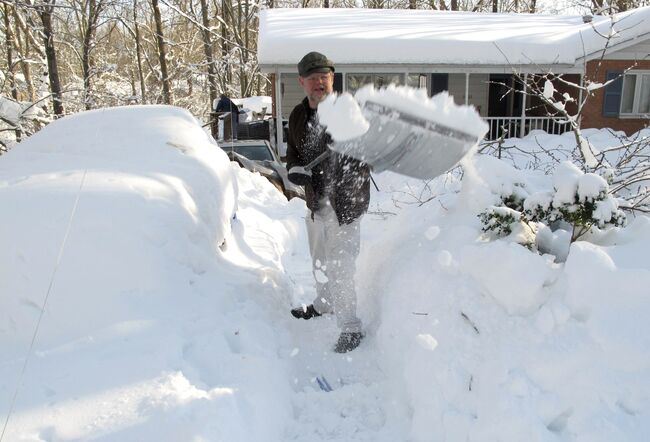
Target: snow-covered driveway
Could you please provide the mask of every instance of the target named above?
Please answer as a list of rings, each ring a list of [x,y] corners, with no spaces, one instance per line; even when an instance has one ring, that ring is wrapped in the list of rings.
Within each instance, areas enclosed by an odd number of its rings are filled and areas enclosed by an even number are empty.
[[[492,157],[475,157],[466,167],[462,182],[450,175],[429,183],[410,181],[389,173],[376,176],[381,193],[373,191],[370,213],[362,221],[362,249],[358,262],[359,312],[368,336],[357,350],[343,356],[330,351],[338,333],[332,316],[298,321],[288,313],[291,306],[313,299],[313,286],[304,227],[305,205],[301,200],[286,201],[264,178],[233,166],[185,111],[162,107],[93,111],[58,121],[0,158],[0,420],[3,442],[106,441],[225,441],[229,442],[398,441],[644,441],[650,433],[650,322],[650,219],[641,215],[627,226],[573,245],[565,264],[506,240],[486,241],[476,214],[516,186],[549,186],[549,176],[515,170]]]

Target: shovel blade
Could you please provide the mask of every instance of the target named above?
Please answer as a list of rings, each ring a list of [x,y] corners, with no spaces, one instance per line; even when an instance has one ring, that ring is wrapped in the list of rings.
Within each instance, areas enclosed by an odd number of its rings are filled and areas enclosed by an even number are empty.
[[[426,118],[405,112],[399,111],[375,102],[367,101],[363,108],[363,113],[369,124],[369,129],[365,134],[357,138],[332,144],[332,149],[339,153],[350,156],[371,166],[374,172],[381,172],[387,170],[415,178],[424,179],[432,179],[444,173],[455,166],[480,140],[477,136],[446,126],[435,121],[435,115]]]

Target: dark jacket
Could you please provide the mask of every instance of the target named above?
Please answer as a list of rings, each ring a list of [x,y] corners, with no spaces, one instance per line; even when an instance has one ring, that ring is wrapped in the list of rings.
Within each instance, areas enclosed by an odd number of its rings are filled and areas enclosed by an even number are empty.
[[[224,95],[222,95],[216,106],[215,111],[218,112],[231,112],[231,120],[232,136],[236,137],[237,132],[237,128],[239,116],[239,108],[231,99]]]
[[[223,94],[218,102],[215,110],[218,112],[232,112],[233,116],[238,113],[238,108],[236,104],[230,99]]]
[[[330,156],[313,169],[311,182],[305,186],[306,203],[310,210],[317,211],[319,199],[328,198],[335,211],[340,224],[348,224],[363,215],[368,209],[370,197],[370,171],[367,165],[350,157],[331,152]],[[316,123],[316,111],[310,108],[307,97],[302,102],[295,107],[290,115],[287,145],[287,169],[297,166],[305,166],[327,149],[332,140],[322,127]]]

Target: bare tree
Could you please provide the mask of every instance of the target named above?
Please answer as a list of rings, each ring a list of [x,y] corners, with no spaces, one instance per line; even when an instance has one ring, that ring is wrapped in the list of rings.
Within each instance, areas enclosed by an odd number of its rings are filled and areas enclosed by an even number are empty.
[[[53,110],[55,117],[60,117],[64,115],[63,97],[58,65],[56,49],[54,43],[54,32],[52,26],[52,14],[56,0],[44,0],[43,5],[40,6],[39,13],[43,27],[43,38],[47,60],[49,81],[52,98]]]
[[[203,43],[207,67],[209,94],[211,106],[215,106],[213,104],[217,98],[217,74],[213,54],[213,46],[210,29],[208,5],[206,0],[201,0],[201,13],[203,28],[202,26]]]
[[[154,16],[156,31],[156,37],[161,76],[163,102],[166,104],[172,104],[172,99],[169,75],[168,75],[166,55],[166,47],[164,39],[162,20],[158,0],[151,0]]]
[[[593,65],[593,78],[588,75],[586,58],[583,65],[582,81],[578,83],[567,79],[563,76],[549,71],[540,75],[524,76],[513,69],[513,74],[524,87],[523,91],[514,91],[528,96],[541,103],[547,115],[562,124],[568,124],[574,136],[575,142],[573,159],[587,172],[599,173],[607,179],[610,184],[610,192],[627,201],[627,205],[621,208],[631,211],[639,211],[650,212],[650,139],[639,136],[631,140],[620,138],[620,145],[599,151],[584,137],[581,126],[581,115],[596,91],[602,90],[615,81],[620,81],[623,76],[638,64],[634,61],[618,76],[602,83],[598,82],[598,74],[610,45],[611,40],[616,34],[614,27],[616,21],[612,18],[608,34],[601,34],[594,26],[593,31],[605,39],[599,59],[590,61]],[[561,86],[564,91],[557,89]]]
[[[133,0],[133,34],[135,46],[135,50],[137,63],[137,67],[138,77],[140,85],[140,91],[141,101],[146,104],[146,91],[145,78],[143,70],[142,61],[142,51],[141,44],[140,27],[138,23],[137,8],[137,0]]]
[[[83,0],[73,2],[74,7],[78,17],[82,45],[81,50],[81,59],[83,80],[84,96],[84,104],[86,109],[91,109],[95,106],[91,81],[96,74],[92,55],[93,49],[97,46],[95,41],[97,29],[100,23],[100,15],[105,5],[105,0]]]

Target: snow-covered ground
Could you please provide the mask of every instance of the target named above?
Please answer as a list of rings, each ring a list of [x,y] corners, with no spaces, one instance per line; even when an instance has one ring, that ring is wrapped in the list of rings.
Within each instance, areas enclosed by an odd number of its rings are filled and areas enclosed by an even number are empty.
[[[288,308],[314,298],[304,223],[305,202],[285,199],[266,179],[233,166],[188,113],[171,107],[133,107],[87,112],[55,122],[0,158],[0,420],[3,441],[374,441],[645,441],[650,433],[650,218],[638,216],[627,225],[573,244],[564,264],[508,241],[485,239],[477,215],[509,189],[524,183],[537,190],[551,187],[551,177],[540,172],[513,169],[507,162],[477,155],[464,162],[464,175],[448,174],[428,183],[385,172],[375,177],[380,190],[372,193],[371,209],[362,222],[362,250],[358,262],[359,311],[368,336],[356,351],[342,356],[330,350],[338,334],[334,318],[327,316],[308,321],[292,319]],[[588,134],[606,144],[607,133],[595,131]],[[328,392],[318,387],[324,378],[333,389]],[[547,137],[549,147],[562,137]]]

